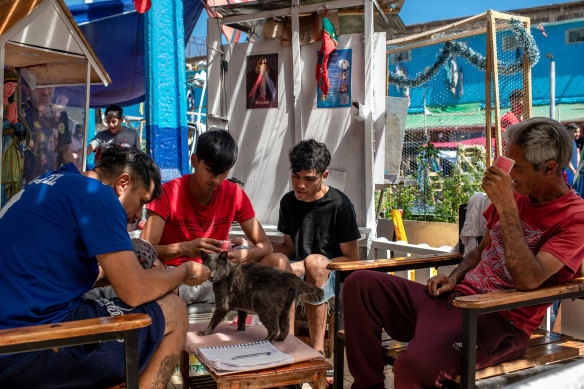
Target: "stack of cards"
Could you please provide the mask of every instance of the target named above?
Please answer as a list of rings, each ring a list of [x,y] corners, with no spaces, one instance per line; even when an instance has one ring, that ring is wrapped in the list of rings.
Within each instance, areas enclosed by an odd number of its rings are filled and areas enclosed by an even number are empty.
[[[495,161],[494,165],[509,174],[511,170],[514,165],[515,161],[511,159],[504,156],[498,156],[496,160]]]

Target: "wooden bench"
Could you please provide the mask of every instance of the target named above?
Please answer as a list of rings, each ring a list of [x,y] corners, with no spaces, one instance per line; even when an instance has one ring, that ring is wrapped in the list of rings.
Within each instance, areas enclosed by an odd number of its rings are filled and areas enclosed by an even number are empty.
[[[122,339],[125,344],[126,380],[126,388],[131,389],[138,389],[138,380],[139,376],[137,332],[139,328],[147,327],[152,323],[151,318],[146,314],[130,314],[118,316],[83,320],[23,327],[0,330],[0,355],[28,352],[63,347],[73,346]]]
[[[530,341],[529,348],[525,355],[517,360],[476,371],[476,353],[466,350],[476,351],[477,330],[477,316],[482,314],[521,307],[542,304],[564,299],[584,297],[584,278],[578,278],[562,285],[537,289],[533,291],[523,292],[513,290],[479,295],[457,297],[452,303],[463,310],[463,354],[462,375],[456,379],[462,388],[475,388],[476,381],[501,374],[533,368],[549,363],[563,361],[581,356],[584,352],[584,343],[561,334],[549,333],[543,330],[536,332]],[[412,259],[402,258],[332,263],[327,268],[337,271],[335,290],[335,307],[335,329],[336,329],[334,362],[335,366],[335,383],[340,378],[342,383],[344,360],[344,332],[340,331],[342,321],[341,292],[342,284],[349,274],[357,270],[366,269],[386,272],[427,267],[451,265],[461,260],[461,254]],[[384,351],[389,360],[397,358],[407,345],[396,342],[387,342],[384,346]]]

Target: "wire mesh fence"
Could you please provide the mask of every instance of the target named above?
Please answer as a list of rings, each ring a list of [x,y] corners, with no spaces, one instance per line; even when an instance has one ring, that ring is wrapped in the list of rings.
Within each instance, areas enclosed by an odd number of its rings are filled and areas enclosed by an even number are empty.
[[[381,205],[382,216],[389,216],[391,209],[403,209],[403,219],[455,221],[458,205],[467,201],[480,187],[483,171],[490,161],[487,157],[490,146],[495,154],[496,133],[504,132],[506,127],[529,115],[531,107],[529,73],[524,74],[523,62],[532,60],[539,54],[523,18],[498,13],[491,20],[492,29],[487,28],[492,13],[488,13],[440,29],[435,33],[388,42],[388,95],[409,98],[409,103],[400,168],[401,183],[391,186]],[[495,131],[498,116],[500,120],[500,130]]]

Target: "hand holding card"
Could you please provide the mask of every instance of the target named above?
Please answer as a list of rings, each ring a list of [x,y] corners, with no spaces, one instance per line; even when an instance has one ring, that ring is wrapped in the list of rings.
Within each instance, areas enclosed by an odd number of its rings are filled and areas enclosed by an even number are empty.
[[[498,156],[496,160],[494,165],[509,174],[515,162],[513,159],[508,158],[504,156]]]

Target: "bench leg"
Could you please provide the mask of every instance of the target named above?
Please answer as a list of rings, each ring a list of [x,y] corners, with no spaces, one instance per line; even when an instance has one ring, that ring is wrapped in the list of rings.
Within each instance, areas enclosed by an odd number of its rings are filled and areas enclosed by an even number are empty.
[[[125,356],[126,385],[127,389],[139,389],[139,373],[138,350],[138,336],[137,330],[132,330],[127,333],[124,340]]]
[[[477,313],[469,309],[463,309],[463,346],[462,373],[461,388],[475,388],[476,366],[476,356],[477,334]]]
[[[342,312],[341,286],[343,273],[339,272],[338,273],[335,278],[335,289],[334,328],[334,386],[333,384],[334,389],[342,389],[344,377],[344,343],[338,336],[338,332],[341,328]]]

